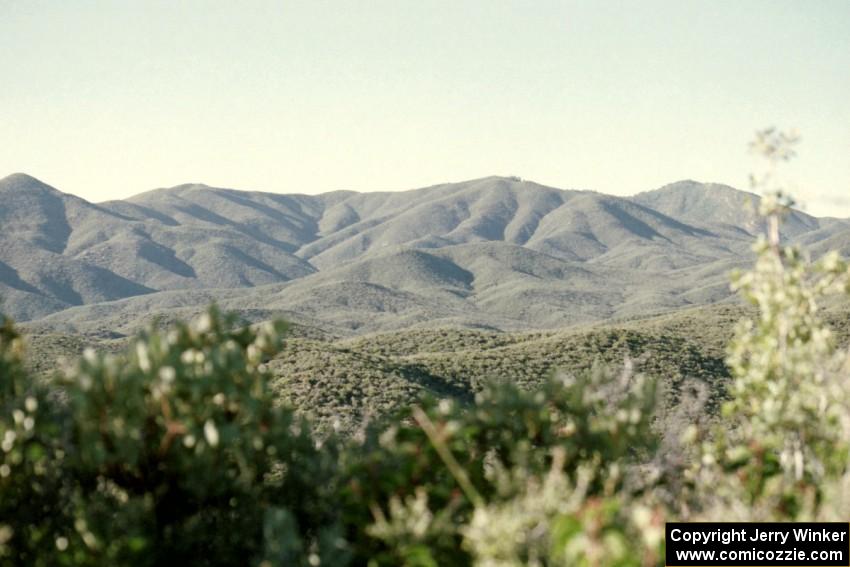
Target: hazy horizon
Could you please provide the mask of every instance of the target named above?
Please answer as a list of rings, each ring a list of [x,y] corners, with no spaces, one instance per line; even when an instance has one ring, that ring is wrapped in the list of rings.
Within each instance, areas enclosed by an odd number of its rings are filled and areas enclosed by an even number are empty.
[[[554,189],[570,191],[588,191],[611,195],[607,193],[588,188],[566,187],[560,187],[542,183],[537,180],[525,178],[521,176],[512,176],[495,174],[466,179],[451,180],[427,186],[383,190],[379,189],[369,190],[348,189],[319,191],[313,193],[293,192],[281,192],[265,191],[261,189],[247,189],[236,187],[227,187],[214,185],[200,181],[192,181],[148,189],[119,198],[92,201],[80,195],[76,195],[94,204],[104,204],[109,202],[118,201],[142,195],[153,191],[166,190],[189,185],[196,185],[208,187],[212,189],[235,190],[240,191],[279,194],[297,194],[318,195],[340,191],[350,191],[363,194],[393,192],[417,191],[440,185],[461,184],[492,178],[517,178],[524,182],[528,182]],[[620,194],[615,196],[626,197],[633,197],[641,193],[664,188],[665,186],[691,182],[707,185],[726,185],[717,182],[689,179],[679,179],[652,189],[643,190],[628,194]],[[69,193],[49,181],[27,172],[13,172],[6,175],[0,175],[0,180],[16,175],[25,175],[62,192]],[[838,218],[846,218],[842,215],[828,214],[819,214],[810,210],[804,206],[795,205],[794,208],[821,218],[829,217]],[[745,188],[729,186],[735,189],[749,193],[754,192],[749,188]],[[845,217],[850,219],[850,213]]]
[[[657,1],[634,6],[623,2],[539,2],[531,10],[522,2],[380,2],[366,7],[357,2],[251,2],[240,5],[218,2],[146,2],[130,5],[85,1],[62,4],[0,2],[0,68],[6,81],[1,91],[0,177],[19,171],[94,202],[123,198],[149,190],[194,182],[219,187],[285,193],[403,190],[494,175],[514,175],[553,187],[630,195],[683,179],[722,183],[745,191],[754,162],[745,149],[755,130],[772,125],[798,128],[804,139],[789,175],[812,215],[850,217],[850,33],[850,3],[837,1],[813,3],[757,1],[733,4]]]

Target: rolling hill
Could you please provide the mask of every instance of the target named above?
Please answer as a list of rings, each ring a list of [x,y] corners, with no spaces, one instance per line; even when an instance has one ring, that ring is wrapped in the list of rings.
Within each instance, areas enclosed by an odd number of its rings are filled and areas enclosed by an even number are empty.
[[[297,325],[285,343],[283,351],[268,363],[279,397],[315,418],[323,427],[336,427],[352,433],[367,420],[383,417],[418,400],[423,394],[469,401],[490,380],[509,380],[531,389],[554,371],[576,374],[601,363],[616,369],[629,357],[637,370],[659,379],[664,401],[660,408],[661,430],[678,436],[679,426],[673,423],[683,411],[702,411],[703,407],[691,397],[700,387],[710,410],[721,400],[729,374],[724,361],[736,321],[753,313],[739,305],[726,304],[686,309],[654,317],[582,325],[564,329],[506,333],[483,329],[423,328],[337,338]],[[108,352],[127,346],[129,339],[61,334],[54,331],[30,333],[27,338],[29,366],[37,373],[46,377],[56,370],[60,358],[71,360],[89,347]],[[850,344],[850,305],[830,305],[822,312],[842,348]]]

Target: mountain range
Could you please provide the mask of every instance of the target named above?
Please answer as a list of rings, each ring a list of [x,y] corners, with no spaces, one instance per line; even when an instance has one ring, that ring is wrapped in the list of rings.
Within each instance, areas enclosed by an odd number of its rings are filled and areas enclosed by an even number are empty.
[[[151,191],[126,199],[94,204],[62,192],[22,173],[0,179],[0,310],[31,327],[79,333],[126,334],[153,317],[168,318],[192,315],[212,300],[252,321],[277,316],[339,336],[423,326],[453,326],[500,330],[562,327],[602,320],[634,317],[730,300],[728,272],[752,262],[751,246],[762,225],[752,210],[759,197],[723,185],[681,181],[628,198],[587,191],[563,190],[512,177],[492,177],[401,192],[338,191],[316,195],[247,192],[192,184]],[[802,243],[815,255],[834,248],[850,256],[850,219],[817,218],[794,209],[782,224],[785,241]]]

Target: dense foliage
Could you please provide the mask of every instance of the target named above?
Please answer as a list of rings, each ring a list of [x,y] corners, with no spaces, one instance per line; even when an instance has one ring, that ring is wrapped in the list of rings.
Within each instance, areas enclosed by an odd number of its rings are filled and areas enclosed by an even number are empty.
[[[24,342],[9,320],[0,324],[0,565],[310,565],[429,566],[658,565],[664,561],[663,525],[668,519],[751,520],[847,519],[850,481],[850,361],[820,317],[819,307],[828,293],[850,293],[850,268],[834,253],[810,264],[798,249],[781,246],[776,228],[790,204],[775,191],[761,202],[769,231],[756,247],[760,258],[752,271],[737,277],[736,285],[755,310],[734,330],[727,357],[729,381],[710,381],[727,370],[670,335],[653,343],[645,331],[596,332],[562,345],[555,360],[544,365],[540,356],[521,358],[517,346],[564,339],[543,335],[526,339],[468,334],[426,342],[410,336],[409,355],[400,356],[392,344],[340,345],[313,379],[309,366],[275,379],[272,369],[282,348],[283,325],[239,326],[213,308],[196,323],[149,331],[113,354],[89,351],[50,381],[35,379],[23,363]],[[322,416],[318,406],[362,400],[403,400],[400,414],[389,401],[381,416],[337,435],[330,426],[314,431],[309,420],[289,407],[291,401]],[[770,130],[759,137],[762,152],[774,163],[789,157],[791,139]],[[433,353],[447,350],[443,340],[479,373],[474,382]],[[560,360],[588,359],[582,351],[610,353],[606,364],[574,365],[571,373],[556,372]],[[651,351],[659,354],[642,362],[639,373],[628,354]],[[292,341],[289,359],[316,342]],[[477,356],[482,349],[462,344],[484,340],[492,356]],[[674,380],[648,378],[671,368],[680,373]],[[384,365],[381,374],[358,376],[358,370]],[[696,414],[680,411],[691,402],[708,409]],[[613,356],[626,363],[613,372]]]
[[[625,358],[630,358],[639,372],[660,377],[658,389],[678,391],[689,379],[705,384],[717,402],[723,391],[722,383],[729,376],[721,354],[708,355],[690,339],[668,333],[624,328],[601,328],[579,331],[499,336],[464,330],[416,331],[400,333],[397,341],[386,335],[334,342],[297,339],[287,341],[282,352],[269,363],[275,389],[285,398],[309,415],[319,427],[348,432],[355,430],[363,420],[410,406],[425,394],[437,397],[448,397],[467,404],[492,381],[507,380],[526,389],[536,389],[555,371],[576,375],[587,372],[596,365],[621,366]],[[664,402],[675,402],[675,398],[664,398]]]
[[[269,324],[260,329],[237,329],[214,309],[193,325],[178,325],[166,333],[143,334],[128,351],[116,355],[87,352],[62,377],[52,392],[28,380],[21,366],[20,341],[8,321],[3,329],[1,374],[3,393],[3,438],[2,493],[3,557],[9,564],[66,565],[161,565],[165,561],[192,562],[203,556],[208,565],[233,565],[248,557],[267,560],[271,565],[286,564],[309,543],[314,552],[336,557],[334,523],[316,503],[324,500],[334,483],[317,483],[314,479],[333,476],[334,452],[331,446],[319,451],[307,424],[276,403],[265,375],[264,359],[280,348],[282,325]]]

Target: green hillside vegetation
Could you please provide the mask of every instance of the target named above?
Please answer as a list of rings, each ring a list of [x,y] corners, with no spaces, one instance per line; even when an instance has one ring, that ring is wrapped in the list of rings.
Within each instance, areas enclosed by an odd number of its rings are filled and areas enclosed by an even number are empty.
[[[377,417],[408,406],[424,393],[442,397],[451,397],[467,403],[490,382],[508,380],[526,389],[536,389],[555,371],[570,374],[582,373],[597,365],[621,366],[627,356],[635,361],[636,368],[651,375],[664,377],[663,387],[677,393],[685,380],[690,378],[706,383],[716,399],[724,389],[720,384],[728,375],[722,358],[705,355],[695,343],[673,335],[644,333],[625,329],[603,329],[595,331],[503,336],[465,331],[415,331],[412,336],[430,339],[430,343],[416,341],[400,332],[398,344],[384,336],[331,343],[301,340],[288,341],[282,354],[270,363],[281,397],[323,423],[337,420],[347,429],[360,423],[366,416]]]
[[[664,378],[664,386],[676,391],[687,378],[705,382],[716,398],[723,389],[717,382],[729,377],[720,353],[705,354],[698,342],[669,332],[663,325],[646,332],[630,328],[610,327],[542,333],[496,333],[457,329],[417,330],[344,340],[288,339],[281,352],[268,362],[278,398],[314,419],[321,429],[334,428],[346,432],[354,431],[367,420],[382,417],[409,406],[425,394],[453,398],[468,404],[489,381],[509,380],[529,390],[538,387],[555,371],[573,374],[591,369],[595,365],[621,366],[628,356],[640,371]],[[47,378],[64,360],[72,360],[92,344],[83,337],[52,334],[29,336],[28,367]],[[128,343],[126,338],[96,342],[97,350],[113,351]]]
[[[755,312],[737,304],[696,308],[658,317],[545,332],[506,333],[459,329],[419,329],[346,339],[331,339],[308,327],[295,327],[281,351],[268,364],[278,398],[314,419],[319,429],[351,433],[365,423],[409,406],[425,394],[453,398],[468,404],[487,383],[507,379],[529,390],[537,387],[554,372],[577,374],[596,365],[620,366],[628,355],[637,370],[661,378],[661,387],[670,394],[666,402],[676,405],[682,385],[690,379],[704,384],[709,395],[707,409],[715,408],[729,374],[724,361],[736,321]],[[72,360],[88,347],[114,352],[127,344],[130,339],[104,339],[94,342],[88,337],[50,333],[28,336],[27,366],[37,374],[47,377],[59,367],[61,359]],[[850,344],[850,306],[845,302],[834,302],[824,313],[825,322],[834,330],[839,345]]]

